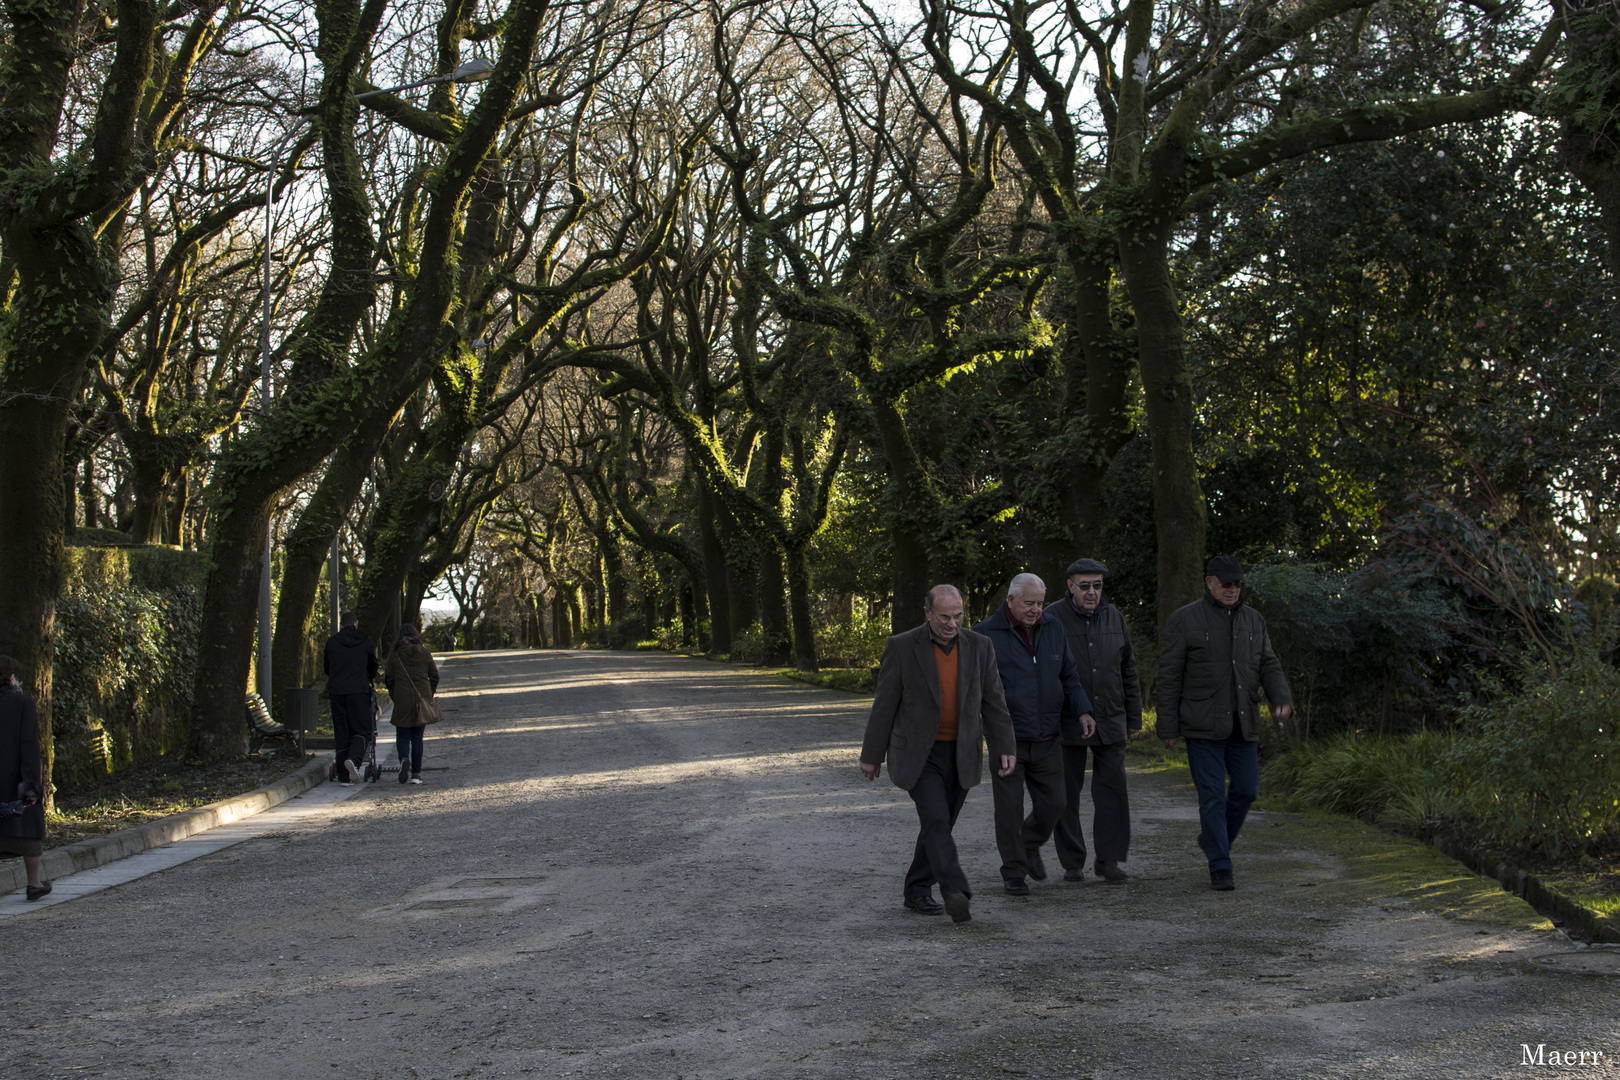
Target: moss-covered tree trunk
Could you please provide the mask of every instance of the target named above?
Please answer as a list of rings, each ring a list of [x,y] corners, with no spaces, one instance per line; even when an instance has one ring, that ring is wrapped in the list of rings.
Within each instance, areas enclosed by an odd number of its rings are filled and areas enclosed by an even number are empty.
[[[326,470],[293,529],[283,542],[283,570],[272,647],[272,685],[276,702],[281,702],[285,689],[299,685],[299,659],[310,634],[322,575],[330,558],[331,545],[362,488],[378,448],[386,434],[386,417],[374,419],[330,457]]]
[[[102,76],[88,155],[56,161],[59,126],[85,32],[83,0],[11,0],[4,5],[5,31],[0,49],[0,83],[5,87],[0,129],[0,293],[6,299],[4,353],[0,360],[0,514],[7,524],[0,537],[0,651],[21,662],[25,687],[37,703],[48,807],[53,752],[51,699],[55,605],[65,579],[64,527],[67,498],[64,477],[69,413],[84,386],[91,357],[109,323],[117,272],[116,257],[102,251],[102,231],[117,217],[140,175],[135,158],[137,109],[151,76],[156,5],[129,0],[117,4],[113,55]],[[96,29],[107,13],[96,10]]]
[[[872,404],[880,443],[888,468],[889,532],[892,548],[892,576],[891,633],[898,634],[923,623],[923,600],[931,586],[928,538],[922,527],[930,510],[926,476],[901,414],[891,402],[879,400]]]
[[[786,552],[787,581],[792,627],[795,664],[799,670],[813,673],[819,670],[818,659],[814,636],[814,622],[811,607],[811,580],[806,541],[788,545]]]
[[[793,647],[786,600],[787,584],[782,546],[774,536],[755,534],[759,556],[758,584],[764,663],[774,666],[789,663],[793,657]],[[778,417],[767,425],[758,473],[760,488],[758,494],[764,506],[780,506],[784,492],[783,457],[785,450],[785,419]]]
[[[1153,483],[1158,578],[1156,610],[1160,630],[1174,610],[1202,595],[1207,515],[1194,448],[1194,406],[1191,379],[1185,356],[1183,323],[1168,261],[1169,225],[1126,238],[1121,245],[1122,264],[1137,320],[1138,352],[1153,459]]]
[[[710,629],[710,648],[718,654],[729,654],[732,650],[732,631],[729,586],[725,553],[718,531],[714,506],[715,499],[707,480],[700,473],[696,479],[697,497],[697,513],[704,566],[703,584],[707,594]]]
[[[1071,338],[1064,357],[1065,385],[1060,414],[1067,424],[1082,420],[1084,428],[1065,492],[1064,518],[1073,528],[1073,547],[1068,559],[1097,556],[1106,522],[1104,483],[1110,464],[1131,436],[1129,403],[1135,357],[1114,324],[1109,294],[1113,271],[1109,261],[1092,257],[1089,249],[1072,253],[1068,260],[1073,277],[1073,318],[1067,330]]]
[[[356,107],[351,84],[386,4],[371,0],[364,6],[334,1],[318,6],[321,34],[318,50],[325,68],[318,110],[333,234],[331,270],[300,337],[293,345],[287,393],[260,427],[233,441],[217,467],[210,497],[217,517],[202,625],[202,646],[195,692],[199,750],[212,759],[240,751],[245,742],[242,712],[257,601],[242,591],[242,582],[257,582],[262,553],[261,529],[273,501],[287,485],[312,470],[376,410],[395,413],[448,350],[455,335],[449,319],[456,294],[455,260],[469,188],[494,147],[525,79],[546,0],[513,0],[507,14],[500,59],[469,117],[455,134],[436,177],[422,233],[417,270],[399,314],[366,356],[351,364],[348,354],[359,320],[372,304],[374,260],[364,173],[351,139]]]

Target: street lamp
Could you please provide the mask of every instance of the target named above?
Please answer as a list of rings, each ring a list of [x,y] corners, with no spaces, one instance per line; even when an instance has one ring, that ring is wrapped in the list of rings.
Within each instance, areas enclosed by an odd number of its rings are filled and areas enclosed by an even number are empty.
[[[270,384],[271,360],[270,337],[272,271],[271,253],[274,235],[275,179],[279,157],[309,122],[308,117],[300,117],[271,150],[265,190],[264,296],[261,326],[261,408],[268,414],[271,399]],[[267,518],[264,534],[264,549],[259,602],[259,642],[257,672],[258,692],[268,708],[273,708],[271,678],[271,644],[273,629],[271,606],[271,563],[272,547],[270,522]],[[433,85],[485,81],[494,73],[495,65],[478,56],[461,64],[449,73],[416,82],[354,94],[356,100]],[[336,589],[338,577],[333,573],[333,606],[335,623],[337,607]]]

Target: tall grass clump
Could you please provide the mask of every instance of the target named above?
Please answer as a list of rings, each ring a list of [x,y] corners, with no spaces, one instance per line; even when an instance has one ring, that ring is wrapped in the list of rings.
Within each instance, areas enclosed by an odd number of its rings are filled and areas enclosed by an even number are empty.
[[[1290,747],[1269,763],[1266,774],[1269,787],[1303,802],[1370,821],[1405,833],[1420,834],[1448,816],[1458,780],[1453,754],[1456,737],[1448,733],[1424,732],[1405,737],[1392,737],[1343,734],[1325,740]]]

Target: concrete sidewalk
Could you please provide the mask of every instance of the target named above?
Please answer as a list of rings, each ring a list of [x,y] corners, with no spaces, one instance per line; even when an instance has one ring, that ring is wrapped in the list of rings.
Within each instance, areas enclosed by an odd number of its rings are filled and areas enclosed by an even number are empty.
[[[0,863],[0,919],[55,905],[164,870],[279,828],[357,794],[359,788],[325,783],[332,760],[329,754],[319,753],[302,768],[281,780],[246,793],[130,828],[47,851],[41,860],[41,877],[54,885],[51,893],[37,901],[26,900],[26,872],[20,858]],[[393,755],[394,729],[385,716],[378,728],[377,763],[385,766]],[[392,773],[383,778],[394,783]]]
[[[30,903],[21,889],[0,897],[0,920],[58,905],[166,870],[288,826],[359,794],[361,784],[346,788],[336,784],[323,783],[269,809],[185,836],[179,839],[94,868],[52,879],[50,873],[41,874],[54,885],[50,894]],[[329,761],[316,762],[324,773]]]

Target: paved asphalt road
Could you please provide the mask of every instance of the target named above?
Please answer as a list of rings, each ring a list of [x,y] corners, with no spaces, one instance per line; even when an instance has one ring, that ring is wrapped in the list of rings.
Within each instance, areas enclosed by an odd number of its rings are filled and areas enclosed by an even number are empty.
[[[961,927],[902,911],[898,886],[916,826],[909,800],[887,781],[863,783],[853,765],[867,701],[695,660],[648,654],[512,652],[458,655],[444,661],[447,721],[429,733],[426,787],[380,784],[322,814],[180,867],[0,924],[0,976],[9,987],[0,1077],[316,1078],[320,1077],[971,1078],[1608,1076],[1619,1049],[1616,978],[1546,973],[1528,961],[1569,944],[1515,901],[1484,922],[1432,914],[1410,869],[1380,876],[1377,860],[1321,849],[1321,832],[1282,815],[1259,815],[1240,843],[1237,893],[1213,895],[1191,840],[1196,814],[1183,776],[1134,772],[1135,839],[1129,884],[1045,882],[1021,900],[1000,893],[987,788],[973,791],[956,834],[976,893],[973,922]],[[1522,1064],[1524,1045],[1604,1055],[1600,1064]],[[1389,865],[1410,866],[1412,849],[1390,848]]]

